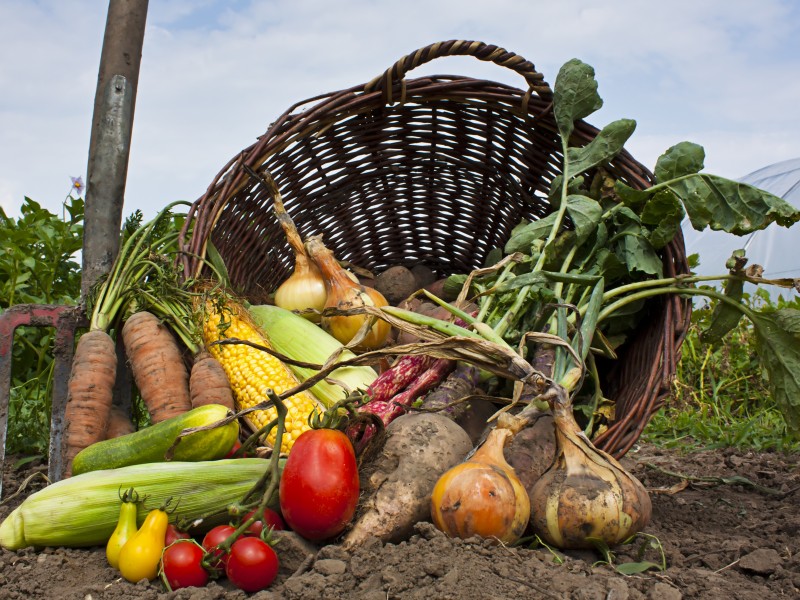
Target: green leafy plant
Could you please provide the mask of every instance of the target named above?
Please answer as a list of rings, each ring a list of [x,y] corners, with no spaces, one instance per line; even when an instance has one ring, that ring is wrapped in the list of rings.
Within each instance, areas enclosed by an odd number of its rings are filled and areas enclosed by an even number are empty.
[[[64,202],[62,215],[53,214],[32,199],[25,198],[18,218],[12,220],[0,207],[0,237],[5,241],[0,248],[0,310],[18,304],[58,304],[71,305],[77,303],[80,293],[80,266],[74,257],[82,247],[83,227],[83,200],[74,193],[81,189],[74,181]],[[52,346],[55,333],[52,329],[20,327],[16,332],[13,348],[12,371],[7,448],[9,452],[46,454],[49,440],[50,401],[52,382]]]
[[[729,272],[714,276],[683,275],[665,278],[659,252],[675,235],[687,215],[695,228],[721,230],[742,236],[775,223],[786,227],[800,220],[800,212],[780,198],[751,186],[702,172],[705,156],[701,146],[686,141],[669,148],[655,163],[653,186],[640,191],[611,176],[609,166],[634,130],[635,122],[623,118],[604,127],[590,143],[577,146],[571,145],[574,121],[590,115],[602,105],[592,67],[574,59],[561,67],[555,83],[553,109],[562,144],[563,171],[553,179],[547,199],[552,211],[535,222],[520,222],[503,249],[492,254],[486,268],[450,278],[447,286],[475,299],[480,307],[477,320],[482,322],[481,335],[501,336],[512,347],[524,344],[528,332],[540,332],[526,348],[534,366],[578,395],[578,409],[587,418],[586,434],[595,435],[608,402],[603,396],[594,356],[616,357],[616,350],[647,315],[645,300],[661,295],[706,296],[715,304],[706,335],[719,341],[746,316],[752,323],[759,360],[769,374],[769,391],[793,432],[800,432],[800,311],[786,307],[768,311],[752,308],[742,301],[741,291],[745,282],[798,288],[796,280],[764,280],[760,267],[747,267],[743,253],[737,253],[726,266]],[[578,361],[589,377],[576,382],[570,373]],[[723,292],[707,286],[711,282],[726,284]],[[555,344],[540,334],[554,334],[561,341]]]
[[[708,305],[695,307],[691,325],[682,349],[682,357],[677,369],[673,395],[665,408],[654,415],[641,437],[646,441],[669,447],[680,447],[685,449],[731,447],[760,450],[797,451],[800,445],[789,429],[778,404],[771,395],[767,371],[761,365],[758,342],[753,324],[748,319],[739,319],[727,335],[718,341],[713,334],[713,308]],[[787,309],[800,310],[800,298],[789,302],[781,297],[775,302],[764,289],[757,289],[752,295],[743,293],[742,302],[752,310],[766,313]]]

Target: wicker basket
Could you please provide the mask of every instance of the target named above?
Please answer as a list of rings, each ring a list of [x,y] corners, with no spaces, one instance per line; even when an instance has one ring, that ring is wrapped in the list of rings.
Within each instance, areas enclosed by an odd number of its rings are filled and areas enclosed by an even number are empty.
[[[260,301],[290,273],[294,259],[271,209],[271,194],[244,172],[242,165],[270,171],[283,195],[285,206],[303,236],[320,232],[339,258],[376,272],[393,265],[427,265],[440,276],[479,268],[490,249],[502,247],[520,218],[536,219],[549,212],[546,197],[551,180],[560,172],[561,148],[551,109],[552,91],[531,62],[503,49],[475,41],[448,41],[427,46],[405,57],[370,83],[305,100],[289,108],[256,142],[227,163],[190,211],[193,234],[183,239],[185,274],[196,275],[201,266],[198,260],[210,238],[226,262],[232,282],[247,296]],[[605,375],[604,393],[616,401],[616,420],[595,443],[618,457],[628,451],[669,393],[678,351],[688,324],[689,305],[677,298],[651,301],[649,317],[622,349],[619,359]],[[469,55],[513,70],[527,82],[525,90],[494,82],[459,76],[436,76],[406,79],[406,72],[430,60],[451,55]],[[608,168],[612,175],[639,189],[649,186],[653,175],[624,151]],[[688,272],[681,233],[661,252],[667,277]],[[581,121],[576,127],[572,144],[585,144],[598,133],[595,128]]]

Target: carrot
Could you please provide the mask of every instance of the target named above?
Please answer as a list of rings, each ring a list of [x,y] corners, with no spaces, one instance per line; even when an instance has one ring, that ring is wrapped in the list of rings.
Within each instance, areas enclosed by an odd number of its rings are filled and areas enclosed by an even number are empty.
[[[111,439],[132,433],[136,431],[135,427],[129,416],[117,405],[112,405],[109,415],[109,421],[105,435],[105,439]]]
[[[191,403],[189,395],[189,376],[177,343],[165,325],[152,313],[145,311],[138,311],[127,319],[122,330],[122,337],[135,382],[153,423],[157,423],[181,414],[191,409]]]
[[[190,281],[187,286],[181,285],[174,276],[174,271],[161,270],[156,273],[161,277],[150,281],[138,290],[139,305],[155,315],[165,323],[169,323],[173,332],[181,341],[192,356],[192,367],[188,382],[189,401],[191,408],[209,404],[220,404],[234,410],[233,395],[227,375],[219,362],[205,350],[202,340],[202,320],[205,316],[199,297],[217,292],[206,288],[205,284],[198,284],[192,292],[187,287],[196,285]]]
[[[104,438],[110,417],[117,363],[115,342],[107,333],[128,307],[135,289],[155,267],[153,257],[176,251],[177,232],[162,234],[164,218],[171,218],[169,211],[174,206],[186,202],[177,202],[167,206],[151,221],[140,227],[136,218],[127,222],[120,250],[107,277],[92,290],[90,301],[93,307],[90,318],[89,331],[80,338],[76,347],[68,388],[65,412],[63,456],[66,476],[70,476],[72,459],[80,450]]]
[[[209,404],[219,404],[234,410],[233,396],[229,381],[222,366],[217,359],[210,355],[206,350],[202,350],[195,358],[190,377],[189,384],[192,408]]]
[[[117,359],[114,340],[104,330],[96,329],[88,332],[80,337],[74,354],[68,388],[68,392],[65,410],[65,437],[64,460],[67,476],[71,475],[71,462],[79,451],[94,443],[104,439],[112,403],[114,385],[116,377]]]

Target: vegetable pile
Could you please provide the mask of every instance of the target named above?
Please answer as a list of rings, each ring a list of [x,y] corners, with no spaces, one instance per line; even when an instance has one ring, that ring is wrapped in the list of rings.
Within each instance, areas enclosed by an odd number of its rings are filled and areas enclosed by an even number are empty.
[[[651,517],[650,498],[640,482],[593,443],[614,419],[614,399],[605,396],[600,372],[647,316],[648,299],[663,295],[707,296],[716,302],[716,317],[706,335],[719,341],[745,315],[755,324],[772,390],[793,430],[800,430],[800,349],[800,317],[789,309],[761,314],[741,304],[743,283],[800,288],[798,281],[765,279],[760,266],[747,267],[743,252],[736,252],[720,277],[665,276],[660,251],[676,236],[686,215],[697,229],[712,228],[743,235],[774,223],[787,226],[800,220],[800,213],[778,198],[749,186],[703,173],[703,150],[692,143],[677,144],[658,159],[653,187],[638,191],[615,179],[607,168],[634,130],[634,122],[623,119],[605,126],[588,145],[570,146],[574,124],[602,106],[591,66],[572,60],[559,71],[552,105],[562,145],[563,165],[547,198],[554,211],[533,222],[519,222],[505,245],[491,252],[484,268],[435,280],[426,265],[395,265],[376,275],[345,267],[319,234],[301,238],[269,173],[247,171],[272,194],[274,212],[296,257],[292,274],[272,292],[272,303],[255,305],[232,290],[220,255],[209,245],[203,280],[184,280],[177,268],[177,229],[185,218],[172,204],[147,224],[135,218],[126,223],[120,252],[109,274],[92,293],[90,330],[80,338],[70,379],[66,429],[68,477],[30,496],[0,524],[2,547],[105,545],[108,562],[128,581],[161,579],[168,590],[202,585],[222,576],[247,593],[268,588],[279,574],[281,551],[274,532],[286,530],[317,544],[340,542],[349,549],[375,538],[394,543],[409,537],[416,522],[429,520],[451,537],[479,536],[512,545],[527,537],[557,548],[609,548],[643,531]],[[117,340],[123,344],[148,420],[135,425],[113,408]],[[722,281],[724,292],[704,285]]]

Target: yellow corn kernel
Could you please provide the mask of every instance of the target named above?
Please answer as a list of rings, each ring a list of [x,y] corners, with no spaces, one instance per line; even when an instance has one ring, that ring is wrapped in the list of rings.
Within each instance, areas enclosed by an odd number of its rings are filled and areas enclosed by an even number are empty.
[[[225,315],[226,329],[218,327],[222,320],[217,312],[210,312],[204,324],[204,340],[210,352],[222,365],[231,383],[237,409],[242,410],[254,406],[267,399],[267,390],[271,389],[278,395],[298,385],[298,381],[286,365],[270,354],[244,344],[228,345],[211,345],[216,341],[229,338],[236,338],[269,347],[269,342],[261,332],[238,314]],[[303,432],[310,429],[308,418],[314,409],[323,410],[318,402],[309,392],[301,392],[285,399],[284,403],[288,409],[281,451],[288,453],[297,437]],[[265,410],[258,410],[250,413],[244,417],[258,430],[277,417],[277,411],[273,406]],[[265,440],[271,445],[275,443],[276,431],[274,427]]]

